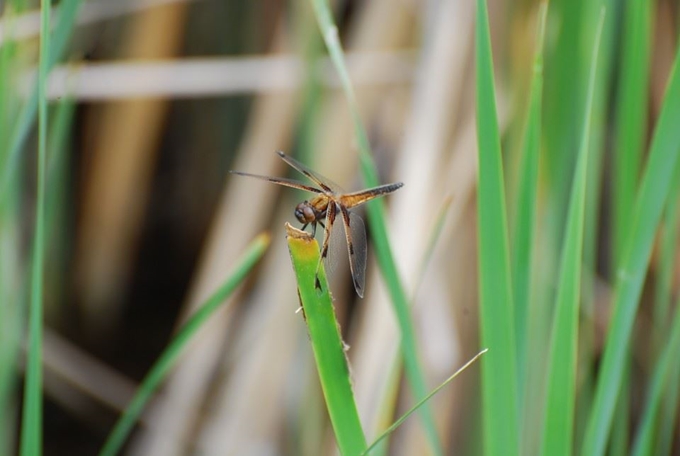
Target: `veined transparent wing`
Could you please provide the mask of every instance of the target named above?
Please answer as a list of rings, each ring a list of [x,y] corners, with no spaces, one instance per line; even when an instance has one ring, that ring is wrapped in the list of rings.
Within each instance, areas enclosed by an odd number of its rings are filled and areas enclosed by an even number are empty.
[[[350,268],[355,289],[358,295],[363,298],[365,286],[365,276],[367,257],[367,246],[365,226],[361,217],[356,214],[351,212],[344,207],[340,206],[345,231],[345,235],[349,258]]]
[[[307,177],[318,185],[324,190],[331,193],[338,194],[345,193],[340,186],[329,179],[312,170],[305,165],[291,157],[280,151],[276,153],[289,165]]]
[[[236,171],[230,171],[231,174],[255,178],[261,180],[280,185],[293,188],[307,191],[319,194],[324,192],[321,190],[316,188],[291,179],[277,177],[273,177],[253,174],[244,172]]]
[[[328,253],[324,263],[327,275],[330,279],[328,280],[335,279],[339,265],[347,260],[345,259],[346,243],[344,232],[343,224],[341,220],[342,215],[339,209],[338,209],[335,221],[332,225],[328,225],[328,220],[326,220],[326,229],[330,229],[330,235]],[[347,267],[346,262],[343,267]],[[329,204],[336,204],[332,202]]]

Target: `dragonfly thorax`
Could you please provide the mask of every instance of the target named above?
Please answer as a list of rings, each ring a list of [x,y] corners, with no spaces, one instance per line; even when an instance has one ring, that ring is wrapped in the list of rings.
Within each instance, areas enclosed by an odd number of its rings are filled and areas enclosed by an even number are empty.
[[[317,221],[318,215],[316,210],[308,201],[304,201],[297,205],[294,212],[297,219],[300,223],[305,224],[313,223]]]

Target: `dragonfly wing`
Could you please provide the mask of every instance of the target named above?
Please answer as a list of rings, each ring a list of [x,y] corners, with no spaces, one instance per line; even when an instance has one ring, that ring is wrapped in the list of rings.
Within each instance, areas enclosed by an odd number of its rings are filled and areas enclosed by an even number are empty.
[[[307,177],[321,187],[325,191],[337,194],[343,193],[343,190],[339,186],[329,179],[312,170],[300,162],[280,151],[276,153],[289,165]]]
[[[346,242],[349,255],[350,268],[355,289],[358,295],[363,298],[364,293],[367,250],[366,233],[364,224],[362,219],[357,215],[348,211],[345,207],[340,206],[345,230]]]
[[[255,178],[280,185],[316,193],[319,194],[324,192],[319,189],[302,183],[291,179],[258,175],[237,171],[230,171],[231,174]]]
[[[326,220],[326,230],[329,230],[329,243],[327,256],[325,260],[325,264],[326,272],[330,279],[336,276],[335,272],[345,256],[344,252],[346,249],[346,241],[343,228],[341,227],[342,223],[335,223],[329,224],[328,217]],[[338,222],[342,215],[339,213],[333,222]],[[331,202],[328,207],[336,204]]]

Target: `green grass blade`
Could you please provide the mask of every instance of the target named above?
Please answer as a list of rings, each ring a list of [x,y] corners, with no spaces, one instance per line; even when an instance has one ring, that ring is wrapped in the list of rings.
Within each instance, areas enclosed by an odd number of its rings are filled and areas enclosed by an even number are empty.
[[[627,234],[626,247],[617,275],[617,283],[615,289],[614,310],[605,347],[601,370],[597,381],[595,399],[587,424],[582,454],[595,455],[603,454],[610,430],[615,403],[620,390],[627,349],[629,345],[633,324],[651,252],[653,241],[671,184],[671,179],[680,149],[680,129],[676,128],[680,121],[680,76],[678,68],[680,57],[678,53],[671,71],[662,107],[652,140],[650,151],[633,212],[630,228]]]
[[[405,413],[380,435],[362,454],[368,454],[384,439],[393,432],[410,416],[417,410],[461,373],[474,363],[480,357],[488,351],[488,349],[483,349],[448,378]]]
[[[670,378],[666,383],[666,389],[664,394],[661,415],[658,422],[656,454],[666,455],[671,454],[671,450],[673,443],[673,438],[676,427],[675,426],[680,410],[678,410],[678,400],[680,396],[680,389],[676,386],[680,384],[680,363],[677,356],[673,360],[673,364],[671,370]],[[676,312],[680,307],[676,306]],[[677,354],[678,347],[675,352]]]
[[[678,236],[678,228],[680,224],[680,205],[678,200],[680,196],[680,164],[676,164],[676,170],[672,181],[673,185],[668,203],[664,213],[662,233],[660,239],[658,277],[655,284],[654,301],[654,308],[653,312],[655,331],[658,340],[665,340],[668,328],[670,302],[672,297],[672,285]]]
[[[236,264],[235,268],[223,285],[215,291],[183,325],[144,378],[132,400],[112,430],[100,452],[100,456],[111,456],[118,453],[146,404],[174,365],[183,350],[191,339],[204,324],[243,281],[263,255],[270,242],[269,234],[260,234],[251,243]]]
[[[543,47],[547,9],[547,3],[542,3],[540,9],[532,78],[530,92],[529,108],[524,135],[524,143],[521,157],[515,235],[513,245],[513,284],[515,311],[515,325],[519,379],[524,379],[526,352],[526,341],[530,296],[530,287],[532,272],[532,256],[533,252],[538,174],[541,131],[541,113],[543,82]]]
[[[677,162],[673,181],[673,185],[667,206],[664,213],[663,228],[660,240],[658,274],[655,285],[653,314],[654,320],[654,346],[655,352],[659,353],[671,337],[670,332],[677,330],[670,324],[671,316],[670,305],[672,297],[672,280],[675,269],[675,260],[678,244],[678,230],[680,226],[680,161]],[[680,384],[680,364],[676,358],[670,370],[669,379],[665,381],[662,404],[659,417],[652,416],[648,417],[645,412],[635,440],[635,446],[640,446],[642,454],[647,453],[649,446],[647,430],[642,430],[648,420],[654,421],[656,428],[653,432],[656,436],[656,454],[670,454],[675,427],[674,425],[678,411],[678,399],[680,392],[676,385]],[[654,376],[658,375],[656,371],[661,367],[665,355],[661,354],[655,366]],[[654,398],[657,392],[650,389],[647,397]],[[645,406],[650,407],[651,398]],[[679,318],[676,312],[675,322]],[[638,445],[637,440],[643,441]]]
[[[509,259],[507,222],[499,128],[497,121],[491,47],[486,0],[477,0],[476,31],[476,70],[478,157],[479,166],[478,193],[480,317],[482,345],[488,347],[491,353],[482,360],[482,373],[484,444],[485,455],[518,455],[519,449],[518,398],[516,352],[513,311],[513,300]]]
[[[417,353],[415,331],[410,314],[409,300],[399,276],[389,242],[385,219],[384,201],[377,199],[367,203],[367,213],[377,260],[390,295],[401,334],[401,346],[407,378],[416,398],[422,398],[428,393],[423,373]],[[365,183],[369,187],[377,186],[379,182],[375,165],[372,159],[368,138],[360,117],[358,107],[345,62],[343,51],[340,45],[336,26],[326,0],[311,0],[329,54],[339,76],[349,107],[353,122],[359,150],[360,165]],[[442,454],[441,444],[437,435],[435,423],[429,404],[425,404],[419,411],[432,452],[437,455]]]
[[[2,164],[2,175],[0,181],[0,202],[4,199],[13,174],[17,172],[21,150],[29,134],[35,118],[38,105],[38,89],[36,85],[22,108],[10,140],[7,153]],[[50,35],[50,46],[49,59],[47,63],[46,71],[49,72],[64,55],[82,0],[65,0],[60,3],[57,25]]]
[[[677,355],[680,351],[680,306],[675,311],[675,316],[673,320],[671,334],[659,360],[656,364],[651,379],[644,409],[631,454],[635,456],[651,456],[655,454],[669,454],[654,451],[654,438],[659,429],[658,424],[659,412],[666,397],[664,393],[669,389],[677,389],[677,385],[669,382],[680,361]],[[677,396],[674,405],[677,404]]]
[[[9,114],[16,103],[15,94],[11,89],[11,75],[14,68],[14,63],[16,55],[16,44],[13,40],[6,39],[4,43],[0,46],[0,145],[0,163],[4,163],[7,152],[6,147],[6,140],[10,127]],[[7,34],[11,34],[15,28],[16,18],[14,9],[5,4],[2,19]]]
[[[637,189],[646,134],[649,74],[650,70],[651,14],[651,2],[647,0],[629,0],[625,2],[624,21],[624,29],[622,34],[620,79],[616,109],[616,152],[613,156],[614,169],[613,178],[613,236],[614,244],[612,250],[614,258],[613,264],[618,264],[622,255],[625,228],[629,226],[630,209],[634,204],[635,193]]]
[[[46,185],[47,115],[48,117],[47,104],[46,85],[49,66],[51,6],[49,0],[41,0],[41,30],[39,52],[38,88],[38,142],[36,216],[31,269],[31,294],[29,314],[29,341],[26,368],[20,450],[23,456],[36,456],[42,454],[42,352],[43,312],[43,289],[45,234],[45,200],[47,192]]]
[[[22,263],[21,259],[23,250],[20,218],[16,212],[20,201],[18,179],[14,179],[10,186],[9,196],[4,202],[0,202],[0,295],[0,323],[0,454],[12,454],[16,452],[17,428],[16,404],[17,386],[19,380],[19,358],[21,354],[21,343],[24,334],[25,312],[24,306],[10,305],[8,303],[23,303],[24,283],[24,274],[18,270],[17,265]],[[4,162],[4,158],[6,154],[5,141],[10,125],[11,114],[17,101],[16,93],[12,89],[10,82],[16,56],[16,43],[7,39],[0,47],[0,163]],[[9,34],[15,28],[16,12],[11,4],[5,4],[2,10],[4,30]]]
[[[307,233],[287,225],[287,239],[293,265],[297,279],[298,291],[307,325],[321,385],[339,449],[344,456],[357,456],[366,450],[366,442],[359,418],[353,394],[350,375],[343,341],[342,341],[323,265],[319,270],[320,290],[316,288],[316,272],[320,257],[318,243]]]
[[[550,0],[550,15],[559,25],[559,33],[555,33],[555,40],[546,48],[544,78],[543,126],[545,143],[545,152],[542,157],[546,174],[547,192],[548,201],[546,205],[546,228],[554,243],[554,252],[558,251],[563,229],[568,197],[570,177],[574,168],[575,157],[580,135],[579,129],[582,124],[580,117],[586,82],[581,47],[581,32],[584,22],[584,10],[586,2],[578,0]]]
[[[604,10],[601,15],[594,44],[582,139],[572,189],[567,219],[554,317],[552,339],[549,357],[548,384],[542,452],[545,455],[572,455],[576,387],[579,303],[580,299],[585,215],[585,209],[588,157],[596,72],[604,14]]]
[[[68,169],[68,146],[76,105],[75,100],[71,98],[63,98],[58,103],[53,116],[49,134],[49,147],[47,161],[47,178],[51,191],[47,198],[46,219],[49,233],[54,233],[62,229],[57,221],[66,203],[66,197]],[[60,248],[64,242],[63,240],[58,242]]]

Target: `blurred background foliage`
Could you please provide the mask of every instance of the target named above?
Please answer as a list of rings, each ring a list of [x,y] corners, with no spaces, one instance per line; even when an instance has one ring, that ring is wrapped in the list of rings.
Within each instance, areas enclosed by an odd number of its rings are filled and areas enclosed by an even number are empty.
[[[49,113],[47,172],[46,265],[44,275],[44,454],[96,454],[139,383],[183,321],[219,287],[248,243],[261,231],[270,230],[273,241],[263,260],[192,342],[143,415],[125,448],[126,454],[161,455],[183,454],[296,455],[334,454],[335,446],[299,306],[283,228],[303,194],[227,174],[230,169],[280,177],[289,172],[273,151],[284,150],[349,190],[361,189],[357,147],[351,118],[309,2],[209,0],[63,0],[55,3],[53,50],[61,35],[65,46],[48,81]],[[477,235],[477,158],[474,47],[475,2],[471,0],[339,0],[330,2],[381,182],[404,181],[404,188],[387,198],[389,237],[405,291],[412,299],[412,316],[427,386],[431,390],[479,350]],[[580,315],[581,330],[574,449],[581,447],[612,304],[612,291],[638,183],[676,50],[680,7],[675,0],[552,0],[548,6],[544,49],[544,83],[533,257],[524,338],[520,454],[539,453],[546,357],[569,195],[583,130],[588,77],[597,20],[602,4],[607,10],[596,74],[591,123]],[[34,0],[4,0],[2,7],[0,70],[0,454],[13,454],[18,446],[32,242],[35,221],[37,133],[34,116],[21,114],[30,106],[38,55],[39,5]],[[359,414],[369,442],[415,402],[398,362],[400,338],[388,293],[371,251],[370,226],[366,298],[356,298],[343,256],[334,269],[332,289],[349,356]],[[634,442],[657,361],[667,341],[678,292],[678,181],[675,176],[653,252],[635,324],[627,372],[609,440],[610,454],[627,454]],[[537,40],[539,1],[489,0],[488,4],[511,240],[515,238],[522,153]],[[445,454],[481,454],[481,374],[475,365],[437,396],[431,406]],[[680,451],[677,418],[680,356],[670,368],[655,432],[655,455]],[[397,455],[429,454],[429,447],[420,421],[410,418],[382,450]],[[75,25],[62,27],[68,7],[76,13]]]

